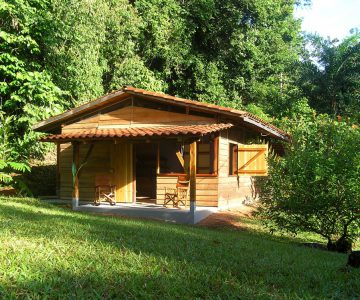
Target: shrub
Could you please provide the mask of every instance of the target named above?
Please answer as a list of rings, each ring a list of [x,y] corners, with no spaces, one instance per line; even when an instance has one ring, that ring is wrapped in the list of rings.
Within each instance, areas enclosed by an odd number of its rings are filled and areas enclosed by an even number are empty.
[[[319,116],[307,122],[300,120],[293,131],[293,141],[288,147],[285,158],[273,157],[269,158],[269,177],[264,181],[261,191],[261,201],[260,214],[264,217],[266,225],[272,230],[285,230],[295,234],[299,232],[315,232],[328,240],[328,249],[345,252],[351,249],[351,243],[360,234],[360,186],[359,182],[360,172],[360,129],[356,126],[350,126],[345,122],[333,121],[324,116]]]

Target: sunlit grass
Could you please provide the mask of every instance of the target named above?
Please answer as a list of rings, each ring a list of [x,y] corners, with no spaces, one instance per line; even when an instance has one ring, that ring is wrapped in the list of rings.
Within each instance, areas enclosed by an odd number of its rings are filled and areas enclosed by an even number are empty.
[[[192,299],[196,298],[285,299],[303,298],[310,299],[356,299],[360,293],[360,270],[344,268],[348,256],[299,246],[292,239],[270,236],[266,232],[253,230],[247,231],[217,230],[152,221],[134,220],[75,212],[40,202],[34,199],[8,198],[0,198],[0,298],[116,298]]]

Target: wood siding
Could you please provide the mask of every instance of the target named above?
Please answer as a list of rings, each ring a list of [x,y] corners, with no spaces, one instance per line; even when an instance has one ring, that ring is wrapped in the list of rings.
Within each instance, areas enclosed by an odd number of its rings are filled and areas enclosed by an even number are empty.
[[[66,125],[62,128],[62,133],[76,132],[80,130],[116,128],[126,128],[130,126],[134,127],[139,126],[154,126],[170,124],[172,125],[177,124],[184,124],[188,123],[190,124],[214,122],[214,119],[198,116],[153,109],[131,106],[122,108],[104,114],[100,114],[86,119],[84,119],[72,124]]]
[[[238,177],[235,175],[229,175],[229,159],[230,143],[237,144],[245,144],[246,132],[238,128],[231,129],[221,132],[219,139],[219,156],[218,179],[218,193],[219,207],[225,208],[230,207],[240,206],[247,197],[254,197],[254,180],[252,176],[246,175],[241,175]]]
[[[200,206],[204,206],[217,207],[218,205],[218,177],[213,177],[197,176],[196,181],[196,196],[197,202],[196,200],[196,205]],[[164,199],[165,187],[172,188],[176,187],[177,180],[177,176],[157,176],[157,204],[163,204]],[[190,203],[188,200],[188,206]]]
[[[113,182],[117,187],[117,202],[131,202],[133,189],[132,180],[132,144],[124,144],[104,143],[95,143],[88,161],[83,167],[79,181],[79,196],[80,200],[93,201],[95,192],[95,178],[96,174],[109,173],[113,174]],[[71,199],[72,195],[72,175],[71,171],[72,157],[72,147],[70,143],[60,145],[60,156],[59,160],[60,180],[60,199]],[[89,144],[80,144],[80,164],[81,164],[90,146]]]
[[[101,173],[112,173],[114,182],[118,187],[117,194],[117,202],[131,202],[133,190],[132,179],[132,167],[130,163],[132,160],[132,150],[123,148],[124,144],[113,145],[114,143],[105,143],[96,143],[90,156],[88,162],[83,168],[79,181],[79,196],[80,200],[89,201],[93,201],[95,190],[95,175]],[[72,199],[72,176],[71,172],[72,156],[72,147],[70,143],[60,145],[59,169],[60,171],[60,199]],[[217,177],[212,177],[198,176],[196,181],[197,191],[197,205],[202,206],[209,206],[216,207],[218,204],[218,196]],[[174,188],[177,181],[177,176],[157,176],[157,204],[163,204],[165,186]],[[80,165],[88,150],[89,144],[80,144]],[[128,170],[124,171],[124,164]],[[122,174],[120,177],[115,174]],[[131,148],[131,145],[126,146]]]

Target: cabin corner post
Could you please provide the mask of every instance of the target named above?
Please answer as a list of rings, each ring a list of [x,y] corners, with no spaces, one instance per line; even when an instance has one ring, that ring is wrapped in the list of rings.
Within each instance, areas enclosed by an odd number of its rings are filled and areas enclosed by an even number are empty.
[[[196,179],[197,159],[197,144],[196,140],[195,140],[191,142],[190,147],[190,199],[190,209],[191,223],[194,224],[195,222],[196,200]]]
[[[80,145],[79,142],[72,142],[72,151],[73,149],[72,158],[72,179],[73,184],[72,195],[72,207],[74,210],[78,208],[79,204],[79,176],[78,172],[79,164],[79,159],[80,153],[79,149]]]

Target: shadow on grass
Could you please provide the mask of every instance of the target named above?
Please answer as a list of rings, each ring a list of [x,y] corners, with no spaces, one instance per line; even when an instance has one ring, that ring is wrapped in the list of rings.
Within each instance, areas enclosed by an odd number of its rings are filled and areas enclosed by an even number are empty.
[[[214,298],[218,296],[222,298],[291,298],[300,296],[310,298],[331,298],[337,295],[341,298],[353,298],[360,293],[360,283],[357,278],[360,273],[356,271],[347,271],[342,268],[346,261],[346,256],[293,246],[283,239],[269,240],[265,234],[254,234],[250,232],[228,232],[153,221],[134,220],[72,212],[32,200],[14,200],[0,204],[0,223],[5,226],[3,233],[4,237],[33,240],[46,246],[32,251],[36,259],[14,255],[14,264],[27,263],[27,276],[6,276],[3,293],[13,293],[16,297],[24,293],[28,296],[85,297],[112,298],[118,296],[129,298]],[[16,267],[13,272],[18,275]],[[58,249],[64,248],[63,253]],[[53,254],[46,255],[46,251]]]

